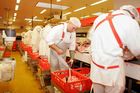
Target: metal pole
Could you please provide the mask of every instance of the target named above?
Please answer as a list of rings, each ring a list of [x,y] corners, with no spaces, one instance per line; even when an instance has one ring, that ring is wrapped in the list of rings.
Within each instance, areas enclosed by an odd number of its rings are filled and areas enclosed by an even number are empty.
[[[32,30],[33,28],[33,15],[32,17]]]

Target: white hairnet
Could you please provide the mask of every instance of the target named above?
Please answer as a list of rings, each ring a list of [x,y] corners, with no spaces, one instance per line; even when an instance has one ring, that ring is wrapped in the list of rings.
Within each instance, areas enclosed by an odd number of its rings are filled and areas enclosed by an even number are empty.
[[[71,17],[70,19],[70,23],[71,22],[76,26],[79,28],[81,27],[81,23],[79,19],[75,17]]]
[[[123,5],[123,6],[119,8],[122,10],[127,10],[134,15],[136,21],[137,20],[138,22],[139,18],[139,13],[135,7],[131,5]]]

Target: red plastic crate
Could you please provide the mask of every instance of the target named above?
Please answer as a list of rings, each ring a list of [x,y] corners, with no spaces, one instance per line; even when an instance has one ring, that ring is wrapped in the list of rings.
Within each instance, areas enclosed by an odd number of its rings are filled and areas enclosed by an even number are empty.
[[[28,46],[23,44],[22,48],[23,48],[24,51],[27,51]]]
[[[30,54],[30,56],[32,59],[33,60],[38,60],[38,57],[40,57],[38,52],[34,52]]]
[[[28,46],[27,49],[27,53],[32,53],[32,47]]]
[[[77,72],[87,77],[88,78],[87,83],[87,90],[90,90],[92,85],[92,82],[89,77],[90,73],[90,68],[86,67],[83,68],[73,69],[72,70]]]
[[[86,67],[82,68],[74,69],[71,69],[87,77],[89,77],[90,72],[90,68]]]
[[[59,87],[66,93],[76,93],[80,92],[87,91],[87,82],[88,84],[87,80],[90,79],[84,76],[79,73],[78,73],[75,71],[71,70],[71,76],[73,76],[79,79],[76,81],[69,82],[65,82],[63,79],[67,76],[69,76],[69,70],[64,70],[66,71],[59,71],[51,73],[51,77],[53,77],[51,79],[53,83],[54,83]]]
[[[12,54],[9,52],[5,52],[4,55],[6,57],[8,57]]]
[[[38,64],[41,69],[44,70],[50,70],[50,65],[48,61],[48,58],[43,58],[39,59],[39,64]]]
[[[5,46],[0,46],[0,51],[3,51],[5,48]]]

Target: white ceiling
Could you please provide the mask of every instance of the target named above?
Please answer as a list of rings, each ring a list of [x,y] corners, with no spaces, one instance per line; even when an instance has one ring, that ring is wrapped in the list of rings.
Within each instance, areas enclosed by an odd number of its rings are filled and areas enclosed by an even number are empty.
[[[140,0],[114,0],[114,9],[116,10],[120,8],[120,6],[125,5],[132,5],[136,7],[136,8],[140,7]]]

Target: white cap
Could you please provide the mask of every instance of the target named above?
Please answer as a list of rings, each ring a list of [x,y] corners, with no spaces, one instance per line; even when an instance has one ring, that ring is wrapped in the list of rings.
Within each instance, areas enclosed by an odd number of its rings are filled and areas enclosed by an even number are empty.
[[[139,18],[139,13],[135,7],[131,5],[123,5],[123,6],[119,8],[122,10],[127,10],[134,15],[136,21],[137,20],[138,22]]]
[[[72,21],[72,25],[73,24],[79,28],[81,27],[81,23],[79,19],[75,17],[71,17],[70,20],[71,23]]]
[[[42,27],[41,26],[37,26],[32,30],[35,31],[41,31],[42,29]]]

